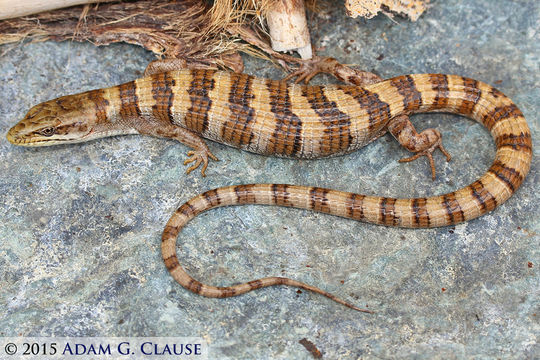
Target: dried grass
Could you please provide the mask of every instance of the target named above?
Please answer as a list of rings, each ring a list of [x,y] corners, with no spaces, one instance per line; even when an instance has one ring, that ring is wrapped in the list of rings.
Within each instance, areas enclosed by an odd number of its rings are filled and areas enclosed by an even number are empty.
[[[182,57],[194,61],[209,62],[224,66],[231,62],[231,58],[236,58],[237,51],[246,49],[248,45],[240,42],[226,30],[231,27],[248,24],[248,18],[260,11],[247,0],[231,2],[230,0],[217,0],[212,8],[203,1],[193,0],[172,1],[162,0],[139,0],[78,6],[46,12],[30,16],[0,21],[0,45],[28,41],[36,42],[49,40],[60,41],[66,40],[87,41],[97,45],[106,45],[116,42],[125,42],[142,46],[162,57]]]
[[[0,45],[29,41],[33,42],[50,40],[59,41],[69,40],[78,41],[88,41],[97,45],[106,45],[116,42],[125,42],[142,46],[161,57],[174,58],[184,58],[191,62],[197,62],[231,68],[236,71],[241,71],[244,65],[237,51],[242,51],[254,56],[261,57],[275,61],[287,69],[287,63],[293,63],[297,60],[285,54],[277,53],[271,49],[263,20],[267,11],[274,0],[214,0],[212,5],[203,0],[133,0],[128,1],[76,6],[13,19],[0,20]],[[384,1],[388,3],[428,2],[430,0],[348,0],[347,3],[356,2],[363,4]],[[320,9],[318,0],[306,0],[306,6],[313,11]],[[326,0],[324,5],[332,1]]]

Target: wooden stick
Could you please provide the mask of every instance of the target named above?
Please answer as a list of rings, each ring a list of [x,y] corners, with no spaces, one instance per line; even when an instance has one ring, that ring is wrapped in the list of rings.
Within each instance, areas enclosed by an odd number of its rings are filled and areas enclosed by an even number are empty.
[[[115,0],[15,0],[17,1],[9,0],[0,0],[0,20],[23,16],[29,15],[50,10],[84,4],[101,2],[112,1]]]
[[[272,5],[267,14],[267,22],[273,50],[282,52],[285,51],[296,50],[300,55],[302,59],[310,59],[312,56],[311,43],[306,18],[304,4],[304,0],[277,0]]]

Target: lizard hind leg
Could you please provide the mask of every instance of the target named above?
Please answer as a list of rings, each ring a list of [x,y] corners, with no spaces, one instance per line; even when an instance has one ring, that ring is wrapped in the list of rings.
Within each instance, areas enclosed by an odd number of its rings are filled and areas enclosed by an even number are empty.
[[[438,148],[446,157],[447,161],[451,161],[451,156],[446,150],[442,144],[442,136],[438,130],[430,128],[418,133],[406,115],[401,115],[391,120],[388,125],[388,129],[401,145],[411,152],[415,153],[414,155],[409,157],[400,159],[399,162],[408,162],[416,160],[422,156],[426,156],[428,159],[430,164],[432,175],[432,179],[435,180],[436,176],[436,172],[434,160],[432,154]]]
[[[370,142],[375,140],[386,133],[387,128],[399,142],[403,146],[408,150],[415,153],[413,156],[401,159],[400,162],[408,162],[413,161],[422,156],[426,156],[429,160],[432,174],[433,181],[436,176],[435,164],[432,155],[433,151],[438,148],[446,157],[449,162],[451,157],[442,144],[442,136],[438,130],[434,129],[427,129],[418,134],[414,127],[410,121],[409,116],[404,114],[397,117],[391,120],[386,128],[381,129],[379,133],[373,135]],[[284,81],[297,77],[296,83],[303,81],[307,84],[314,76],[320,73],[328,73],[333,75],[339,80],[349,85],[364,86],[377,83],[384,80],[374,73],[359,70],[339,63],[336,59],[327,57],[315,57],[309,60],[297,59],[297,61],[300,65],[298,69],[286,77]]]
[[[303,81],[308,84],[313,77],[320,73],[326,73],[331,74],[339,80],[350,85],[364,86],[382,81],[382,79],[376,74],[352,68],[340,63],[335,59],[330,57],[323,57],[315,56],[311,59],[304,59],[290,58],[299,63],[298,69],[287,76],[282,80],[287,81],[296,78],[295,83],[299,83]]]

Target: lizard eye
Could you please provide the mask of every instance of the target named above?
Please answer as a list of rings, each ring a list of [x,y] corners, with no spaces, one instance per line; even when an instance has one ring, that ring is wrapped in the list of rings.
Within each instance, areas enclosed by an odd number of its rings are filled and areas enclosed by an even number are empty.
[[[51,127],[47,127],[49,128],[45,128],[39,131],[40,134],[44,136],[48,137],[52,136],[55,132],[56,131],[55,128]]]

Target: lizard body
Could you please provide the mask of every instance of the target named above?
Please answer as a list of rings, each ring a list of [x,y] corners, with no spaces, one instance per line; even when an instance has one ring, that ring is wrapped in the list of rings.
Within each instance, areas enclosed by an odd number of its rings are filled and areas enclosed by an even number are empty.
[[[159,73],[120,85],[61,97],[34,106],[22,120],[7,133],[9,142],[24,146],[43,146],[87,141],[108,136],[137,133],[176,139],[194,149],[192,161],[198,161],[188,172],[204,162],[203,175],[209,157],[213,157],[202,137],[259,154],[310,159],[343,154],[354,151],[384,134],[395,114],[411,111],[403,105],[412,108],[414,101],[421,105],[422,96],[428,96],[428,89],[414,87],[414,78],[409,76],[375,84],[373,88],[348,85],[307,86],[253,77],[248,75],[204,69],[189,69]],[[418,136],[408,121],[400,130],[408,130],[406,138],[398,139],[405,147],[427,147],[440,140],[440,135],[428,130]],[[415,76],[419,86],[429,86],[431,96],[436,94],[431,81],[463,81],[461,77],[436,78],[438,75]],[[399,95],[399,91],[411,91],[404,96]],[[458,83],[453,85],[463,88],[463,83]]]
[[[194,149],[188,162],[195,162],[188,172],[203,163],[203,175],[209,158],[214,158],[201,137],[260,154],[304,158],[317,158],[348,153],[362,147],[388,131],[405,147],[416,154],[405,162],[425,154],[434,168],[431,154],[437,147],[443,151],[440,133],[432,128],[418,134],[406,116],[422,112],[448,112],[467,116],[482,124],[491,132],[497,146],[495,161],[483,176],[468,186],[447,194],[427,198],[401,199],[362,195],[320,188],[291,185],[259,184],[232,186],[211,190],[188,201],[175,212],[165,227],[162,238],[162,252],[165,263],[175,280],[188,289],[205,296],[222,297],[238,295],[257,288],[281,284],[296,286],[315,291],[353,308],[359,309],[319,289],[287,278],[273,277],[222,288],[205,285],[191,278],[180,265],[176,255],[176,238],[182,227],[196,215],[214,207],[243,204],[264,204],[303,208],[388,226],[417,227],[432,227],[450,225],[476,218],[500,205],[516,191],[529,171],[532,154],[531,134],[522,113],[512,101],[498,90],[482,82],[454,75],[432,74],[406,75],[360,87],[347,85],[307,86],[206,69],[186,69],[155,74],[121,85],[63,97],[37,105],[7,135],[9,141],[17,145],[34,146],[85,141],[106,136],[137,133],[177,139]]]

